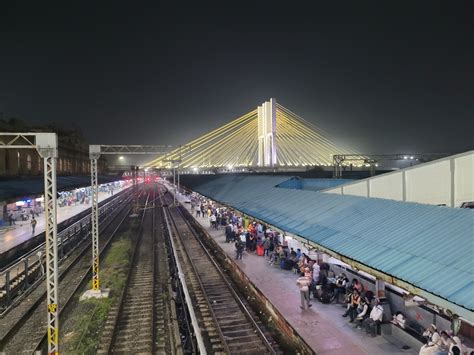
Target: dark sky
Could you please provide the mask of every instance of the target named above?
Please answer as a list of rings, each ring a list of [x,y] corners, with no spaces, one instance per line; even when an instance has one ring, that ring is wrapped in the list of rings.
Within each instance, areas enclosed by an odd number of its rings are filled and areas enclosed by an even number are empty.
[[[293,1],[211,2],[156,1],[147,3],[139,1],[63,1],[54,6],[42,1],[3,1],[0,8],[0,111],[7,117],[18,116],[34,124],[54,121],[68,127],[80,127],[91,143],[114,144],[182,144],[251,110],[270,97],[327,131],[338,141],[365,153],[418,152],[459,152],[474,148],[474,6],[472,1],[434,1],[384,1]]]

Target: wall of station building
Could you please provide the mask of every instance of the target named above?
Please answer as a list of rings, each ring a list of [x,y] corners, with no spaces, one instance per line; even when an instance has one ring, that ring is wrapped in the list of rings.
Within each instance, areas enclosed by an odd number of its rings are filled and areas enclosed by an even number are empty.
[[[437,205],[445,205],[451,207],[460,207],[463,202],[474,201],[474,151],[468,152],[390,173],[385,174],[323,191],[323,192],[389,199],[401,201],[414,202]]]
[[[43,174],[43,161],[35,149],[0,149],[0,176],[9,177],[17,176],[21,175],[26,176],[38,176]],[[67,148],[59,147],[59,156],[57,160],[57,175],[85,175],[90,174],[90,162],[88,152],[79,151],[73,148]],[[100,174],[106,170],[106,161],[101,158],[98,162],[98,169]]]

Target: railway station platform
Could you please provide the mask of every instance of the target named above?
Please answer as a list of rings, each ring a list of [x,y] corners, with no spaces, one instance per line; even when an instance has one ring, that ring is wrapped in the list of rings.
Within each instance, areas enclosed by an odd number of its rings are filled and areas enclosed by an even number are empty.
[[[37,223],[35,230],[35,234],[33,236],[31,225],[30,226],[31,219],[24,221],[16,221],[16,224],[11,226],[5,226],[0,229],[0,255],[30,239],[36,235],[41,234],[45,229],[44,213],[40,213],[38,218],[35,216]],[[58,224],[74,216],[91,207],[91,202],[87,203],[79,204],[57,208],[57,222]],[[111,196],[108,192],[99,192],[99,203]],[[128,184],[122,187],[118,187],[114,190],[114,194],[118,193],[130,187],[132,185]]]
[[[252,253],[244,252],[243,259],[235,261],[240,268],[252,282],[265,296],[312,349],[319,355],[349,354],[353,355],[404,354],[418,354],[419,350],[413,348],[404,351],[394,338],[393,343],[380,335],[374,338],[367,336],[364,329],[357,329],[355,325],[341,316],[344,312],[344,308],[335,304],[323,304],[316,300],[311,299],[312,307],[307,310],[300,309],[300,294],[295,280],[299,277],[290,271],[283,270],[268,263],[265,258]],[[207,217],[193,217],[200,224],[230,258],[235,259],[235,250],[234,243],[225,243],[224,228],[217,230],[211,228]],[[191,205],[183,202],[187,199],[178,194],[177,199],[191,214]],[[170,185],[169,191],[173,192]]]

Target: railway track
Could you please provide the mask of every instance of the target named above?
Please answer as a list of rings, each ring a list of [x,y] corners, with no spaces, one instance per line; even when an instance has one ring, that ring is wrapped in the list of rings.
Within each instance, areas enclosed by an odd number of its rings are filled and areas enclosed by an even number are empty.
[[[7,266],[0,271],[0,318],[4,318],[12,308],[16,306],[44,280],[44,271],[46,266],[45,253],[45,243],[43,242],[31,251],[23,255],[13,263]],[[89,241],[90,231],[90,213],[83,211],[78,216],[74,216],[63,222],[58,227],[58,247],[58,265],[68,259],[69,255],[74,252],[77,248],[82,246],[84,241]],[[129,191],[123,191],[114,197],[101,202],[99,209],[99,214],[100,224],[104,220],[128,198]],[[66,224],[69,220],[74,222],[70,225]]]
[[[170,284],[167,254],[161,220],[161,210],[155,207],[158,200],[156,186],[149,192],[144,207],[140,230],[136,243],[126,285],[120,300],[109,314],[99,345],[98,354],[109,353],[123,354],[138,353],[150,354],[154,353],[163,354],[175,354],[179,348],[180,338],[176,327],[170,327],[173,323],[171,317],[173,313],[168,297]]]
[[[202,338],[201,352],[214,353],[241,354],[274,354],[279,352],[277,346],[265,336],[264,332],[253,318],[252,313],[246,306],[245,301],[241,300],[229,282],[199,240],[195,232],[177,208],[171,207],[164,207],[166,216],[169,221],[168,225],[177,257],[182,268],[191,299],[187,301],[193,305],[197,327]]]
[[[47,324],[46,311],[46,295],[44,283],[38,289],[33,292],[30,298],[34,298],[34,301],[24,305],[20,304],[18,314],[11,314],[16,317],[14,323],[8,325],[8,329],[3,329],[0,340],[0,350],[8,354],[31,354],[37,351],[41,351],[46,337]],[[75,253],[64,263],[60,269],[59,284],[59,290],[60,316],[62,315],[73,295],[87,282],[91,263],[90,258],[84,257],[90,250],[90,243],[89,243],[76,253]],[[129,214],[131,208],[129,203],[133,197],[129,197],[122,206],[103,228],[102,232],[108,228],[113,227],[112,232],[108,233],[107,238],[100,238],[99,245],[102,253],[110,243],[118,229],[126,219]]]

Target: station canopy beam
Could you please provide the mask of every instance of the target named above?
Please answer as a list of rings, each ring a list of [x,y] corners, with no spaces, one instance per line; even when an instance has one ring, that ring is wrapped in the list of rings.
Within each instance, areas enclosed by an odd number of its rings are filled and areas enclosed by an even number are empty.
[[[162,154],[166,153],[168,148],[172,147],[168,145],[92,145],[89,147],[96,147],[95,150],[99,149],[99,156],[103,154],[109,155],[116,154],[142,154],[147,155]]]
[[[57,254],[58,250],[57,243],[57,203],[56,198],[57,194],[56,179],[56,163],[58,155],[58,142],[56,133],[0,133],[0,149],[36,149],[44,163],[44,199],[45,217],[46,261],[47,309],[47,326],[48,354],[58,354],[59,350],[59,318],[58,295],[58,258]]]
[[[92,230],[92,288],[85,297],[103,297],[100,289],[99,266],[99,242],[98,199],[98,171],[97,162],[101,155],[120,155],[124,154],[137,155],[148,155],[165,154],[171,146],[163,145],[89,145],[89,154],[91,166],[92,210],[91,222]],[[136,169],[134,169],[133,182],[135,188],[137,186],[136,175]]]

